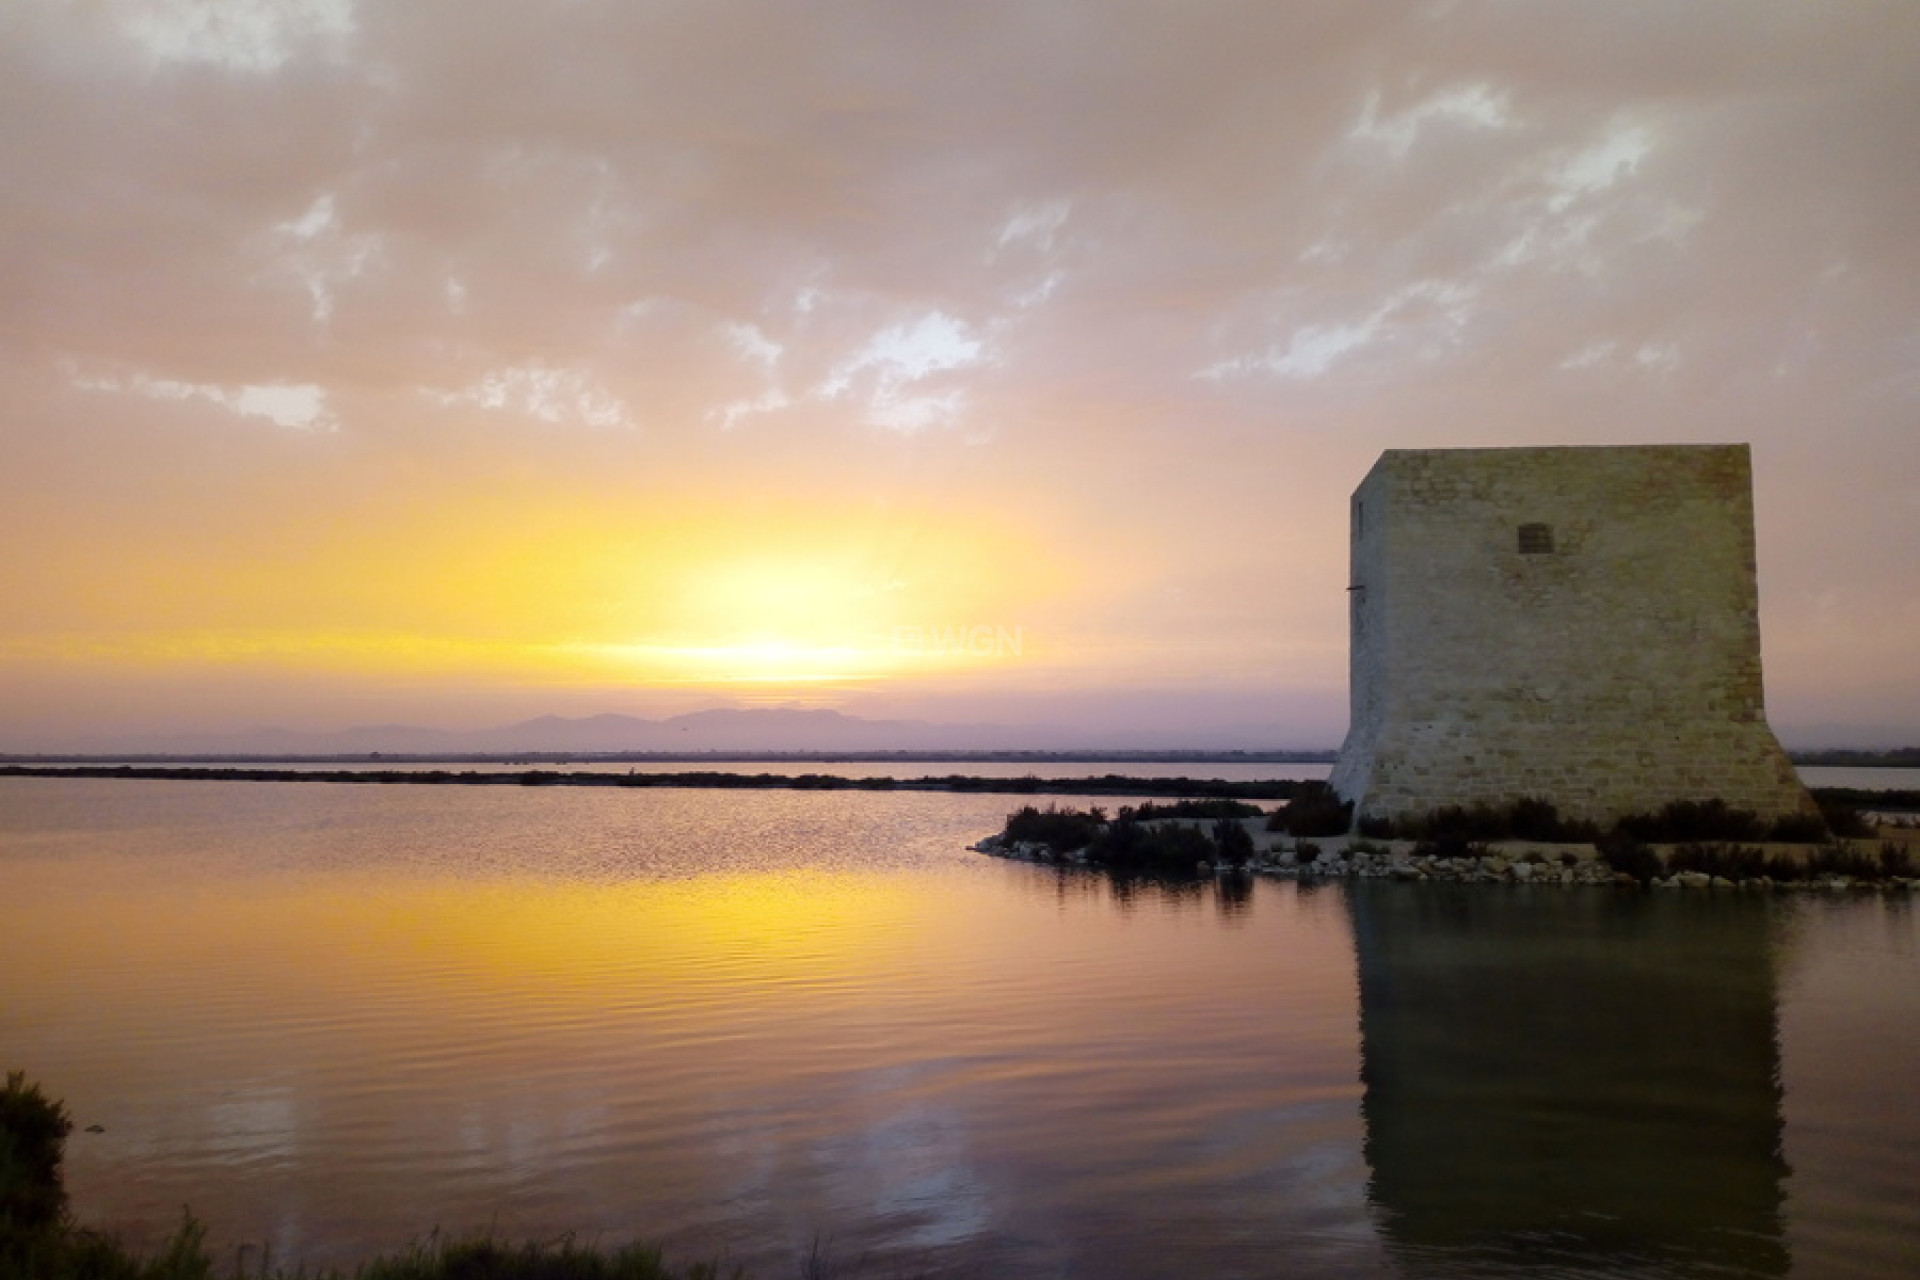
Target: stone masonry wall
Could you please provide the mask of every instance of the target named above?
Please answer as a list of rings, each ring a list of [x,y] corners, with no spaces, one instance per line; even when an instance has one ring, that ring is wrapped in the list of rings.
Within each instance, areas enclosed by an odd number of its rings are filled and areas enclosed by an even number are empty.
[[[1760,660],[1749,453],[1744,445],[1387,451],[1356,490],[1352,505],[1352,725],[1331,781],[1362,815],[1403,816],[1445,805],[1535,797],[1553,800],[1564,816],[1602,820],[1680,800],[1718,798],[1769,817],[1808,810],[1810,801],[1765,721]]]

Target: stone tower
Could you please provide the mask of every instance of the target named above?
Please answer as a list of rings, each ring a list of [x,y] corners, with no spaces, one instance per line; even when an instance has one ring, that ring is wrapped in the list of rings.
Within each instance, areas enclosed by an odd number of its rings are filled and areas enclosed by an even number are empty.
[[[1745,445],[1387,450],[1363,480],[1351,500],[1351,724],[1330,784],[1361,816],[1404,817],[1447,805],[1542,797],[1567,817],[1600,821],[1682,800],[1718,799],[1768,818],[1812,810],[1811,801],[1764,718],[1749,455]]]

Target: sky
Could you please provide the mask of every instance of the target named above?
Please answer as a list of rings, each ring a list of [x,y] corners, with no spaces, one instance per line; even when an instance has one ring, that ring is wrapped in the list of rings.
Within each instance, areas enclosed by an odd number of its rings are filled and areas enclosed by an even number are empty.
[[[1789,744],[1920,741],[1920,6],[1909,0],[1503,0],[1375,4],[1344,0],[6,0],[0,28],[0,750],[76,749],[155,735],[403,723],[473,729],[546,713],[665,715],[718,706],[833,708],[859,716],[1058,726],[1064,739],[1144,726],[1181,739],[1268,725],[1273,746],[1335,746],[1346,727],[1346,500],[1383,448],[1750,441],[1754,460],[1768,714]]]

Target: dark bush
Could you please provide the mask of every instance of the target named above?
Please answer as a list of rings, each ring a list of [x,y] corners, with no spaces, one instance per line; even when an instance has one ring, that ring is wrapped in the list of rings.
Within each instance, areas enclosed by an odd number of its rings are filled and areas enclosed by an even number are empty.
[[[1391,839],[1395,837],[1396,831],[1394,823],[1386,817],[1377,815],[1368,815],[1360,818],[1357,824],[1357,831],[1360,836],[1375,839]]]
[[[1149,825],[1131,820],[1116,820],[1105,828],[1086,850],[1089,863],[1113,869],[1192,875],[1198,862],[1213,860],[1216,854],[1214,841],[1196,827],[1179,825]]]
[[[1345,834],[1352,825],[1352,802],[1341,800],[1325,782],[1313,782],[1306,785],[1269,819],[1268,829],[1287,832],[1296,836],[1328,836]]]
[[[1596,843],[1596,849],[1607,864],[1616,874],[1627,874],[1644,885],[1654,878],[1665,875],[1665,867],[1658,853],[1646,845],[1628,836],[1616,833]]]
[[[1743,879],[1764,875],[1769,861],[1764,851],[1756,847],[1713,843],[1682,844],[1673,850],[1666,861],[1670,872],[1690,871],[1732,879]]]
[[[1763,873],[1775,882],[1790,883],[1806,880],[1810,874],[1810,869],[1806,861],[1790,853],[1776,853],[1768,855]]]
[[[1839,844],[1814,850],[1807,864],[1809,874],[1816,877],[1825,876],[1846,877],[1856,879],[1877,879],[1881,871],[1881,859]]]
[[[1514,839],[1558,843],[1587,843],[1597,839],[1600,833],[1596,824],[1587,821],[1561,818],[1552,802],[1537,798],[1523,798],[1513,802],[1508,809],[1510,837]]]
[[[1404,820],[1397,825],[1404,835],[1426,840],[1487,841],[1507,838],[1511,827],[1508,815],[1500,808],[1481,802],[1469,806],[1451,805],[1436,809],[1419,818]]]
[[[1821,843],[1830,838],[1830,823],[1823,815],[1800,813],[1781,816],[1772,823],[1768,831],[1767,840],[1783,843]],[[1859,821],[1856,813],[1853,820]]]
[[[60,1168],[66,1139],[73,1126],[61,1102],[47,1098],[36,1084],[28,1084],[22,1072],[10,1072],[0,1093],[0,1250],[27,1237],[45,1232],[65,1222],[67,1200]]]
[[[1614,824],[1614,831],[1641,842],[1660,843],[1723,841],[1752,841],[1764,838],[1767,831],[1754,812],[1731,808],[1724,800],[1673,801],[1656,813],[1623,816]]]
[[[1135,820],[1144,821],[1163,819],[1195,819],[1212,820],[1233,818],[1260,817],[1265,812],[1257,805],[1242,801],[1223,798],[1185,799],[1169,803],[1161,803],[1149,800],[1134,809],[1123,808],[1120,813],[1123,817],[1130,814]]]
[[[1868,789],[1838,787],[1814,788],[1811,793],[1816,803],[1824,809],[1829,803],[1866,810],[1883,811],[1892,810],[1908,812],[1920,811],[1920,789]]]
[[[1850,804],[1836,798],[1815,797],[1825,831],[1806,839],[1809,843],[1823,841],[1829,831],[1834,836],[1845,838],[1864,838],[1872,835],[1873,831],[1859,810]],[[1775,836],[1780,839],[1794,839],[1798,837]]]
[[[1522,840],[1556,843],[1591,843],[1601,836],[1597,825],[1587,821],[1563,819],[1551,801],[1529,797],[1501,804],[1482,801],[1467,805],[1442,806],[1425,814],[1393,822],[1382,819],[1362,819],[1361,834],[1422,840],[1448,839],[1474,841]]]
[[[1473,840],[1457,832],[1446,832],[1418,841],[1412,852],[1414,857],[1429,857],[1442,859],[1479,858],[1488,856],[1492,851],[1484,841]]]
[[[1896,843],[1889,841],[1883,843],[1878,852],[1881,874],[1886,877],[1912,878],[1915,874],[1915,867],[1910,850]]]
[[[1222,817],[1214,823],[1212,834],[1218,860],[1236,868],[1244,867],[1253,856],[1254,846],[1252,837],[1240,820],[1234,817]]]
[[[1104,813],[1096,807],[1084,812],[1050,806],[1043,811],[1029,804],[1009,815],[1001,837],[1005,843],[1042,843],[1055,853],[1064,853],[1089,846],[1107,825]]]

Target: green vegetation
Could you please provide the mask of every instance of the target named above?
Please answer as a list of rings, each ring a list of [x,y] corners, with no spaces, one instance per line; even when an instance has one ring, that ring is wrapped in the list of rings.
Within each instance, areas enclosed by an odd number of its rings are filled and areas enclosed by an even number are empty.
[[[1920,767],[1920,746],[1908,746],[1886,750],[1838,749],[1795,750],[1788,753],[1791,760],[1798,765],[1821,767]]]
[[[1881,876],[1892,878],[1913,878],[1917,873],[1912,854],[1909,849],[1891,842],[1884,842],[1878,852]]]
[[[1624,816],[1613,825],[1615,830],[1643,842],[1660,843],[1715,841],[1749,841],[1765,839],[1770,833],[1768,827],[1751,811],[1732,808],[1722,799],[1701,801],[1677,801],[1669,803],[1656,813]],[[1824,837],[1824,829],[1816,839]]]
[[[65,1222],[67,1200],[60,1168],[66,1139],[73,1126],[61,1103],[48,1099],[19,1072],[11,1072],[0,1090],[0,1257],[10,1253],[16,1245]]]
[[[1476,859],[1488,856],[1492,853],[1491,846],[1483,840],[1474,839],[1459,831],[1446,831],[1418,841],[1411,852],[1414,858],[1461,859]]]
[[[571,1240],[513,1245],[488,1239],[448,1240],[434,1237],[396,1257],[375,1259],[349,1272],[288,1270],[264,1261],[250,1268],[242,1257],[229,1269],[218,1268],[206,1246],[204,1228],[188,1215],[157,1252],[134,1254],[110,1237],[72,1222],[61,1174],[64,1145],[73,1125],[62,1103],[48,1098],[20,1072],[11,1072],[0,1092],[0,1280],[319,1280],[571,1280],[719,1280],[741,1274],[708,1262],[669,1268],[657,1249],[633,1244],[602,1251],[578,1245]]]
[[[1679,844],[1663,859],[1657,851],[1633,839],[1616,835],[1600,842],[1598,848],[1609,867],[1646,885],[1656,878],[1683,873],[1698,873],[1734,881],[1762,879],[1787,884],[1843,878],[1869,883],[1915,876],[1915,866],[1910,850],[1891,842],[1883,843],[1876,854],[1839,844],[1827,844],[1811,850],[1803,857],[1789,851],[1770,851],[1758,846],[1724,842],[1694,842]]]
[[[1363,817],[1357,826],[1364,837],[1409,839],[1449,844],[1514,840],[1548,843],[1621,843],[1660,844],[1722,842],[1823,843],[1836,836],[1855,838],[1873,834],[1856,808],[1856,794],[1870,802],[1887,793],[1835,793],[1823,791],[1814,794],[1821,813],[1786,815],[1768,824],[1751,811],[1734,808],[1721,799],[1671,802],[1656,812],[1623,816],[1604,831],[1593,822],[1562,818],[1551,801],[1527,797],[1500,805],[1482,802],[1464,806],[1446,806],[1423,815],[1393,820]]]
[[[1801,865],[1799,860],[1776,854],[1771,857],[1760,847],[1721,843],[1692,843],[1679,845],[1665,859],[1668,873],[1695,872],[1732,879],[1748,879],[1792,869],[1796,874],[1779,876],[1775,878],[1796,878]]]
[[[1818,791],[1813,793],[1821,818],[1832,835],[1845,838],[1858,838],[1871,836],[1873,832],[1857,805],[1829,792]],[[1777,839],[1793,839],[1791,835],[1780,834],[1793,820],[1789,818],[1775,823],[1775,833]],[[1808,842],[1819,842],[1817,838]]]
[[[1196,827],[1177,824],[1148,824],[1123,816],[1110,824],[1085,852],[1089,865],[1120,871],[1191,875],[1199,863],[1212,861],[1216,855],[1216,845],[1207,835]]]
[[[1110,822],[1098,807],[1084,811],[1026,806],[1010,814],[999,839],[1003,846],[1040,844],[1055,859],[1073,853],[1088,865],[1118,871],[1192,876],[1199,863],[1219,863],[1242,869],[1254,857],[1254,841],[1241,819],[1260,815],[1258,807],[1227,801],[1199,801],[1168,805],[1144,804],[1138,807],[1122,807]],[[1212,819],[1208,831],[1195,824]]]
[[[1501,805],[1478,803],[1467,806],[1446,806],[1419,817],[1392,821],[1369,819],[1362,822],[1363,834],[1451,844],[1505,840],[1576,843],[1592,843],[1602,836],[1596,823],[1561,818],[1554,803],[1538,798],[1523,798]]]
[[[1326,782],[1304,782],[1288,802],[1270,816],[1267,826],[1269,831],[1283,831],[1296,836],[1325,836],[1346,834],[1352,823],[1353,802],[1341,800]]]
[[[1161,819],[1198,819],[1207,820],[1234,819],[1263,816],[1265,811],[1256,805],[1233,799],[1212,798],[1214,799],[1180,800],[1170,804],[1161,804],[1149,801],[1132,808],[1123,807],[1120,812],[1139,821],[1149,821]]]
[[[1900,789],[1817,788],[1812,791],[1816,803],[1825,811],[1830,806],[1846,809],[1902,813],[1920,812],[1920,790]]]
[[[1046,845],[1054,854],[1062,854],[1088,847],[1106,828],[1105,814],[1097,806],[1085,812],[1069,809],[1061,809],[1051,805],[1043,811],[1027,805],[1009,815],[1001,838],[1007,843],[1038,843]]]
[[[1236,870],[1244,868],[1254,855],[1254,843],[1251,835],[1237,816],[1223,816],[1215,821],[1212,831],[1212,839],[1216,850],[1217,860]]]

